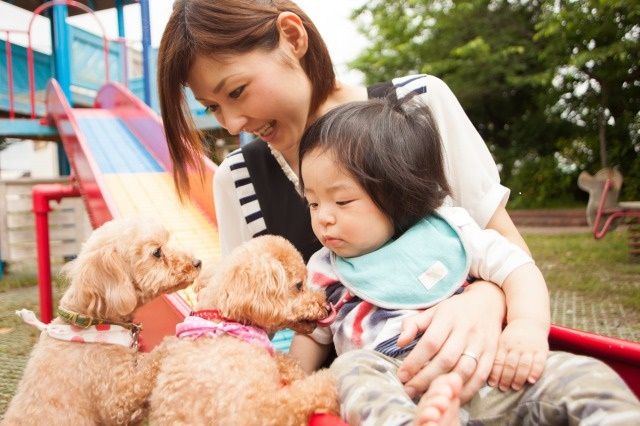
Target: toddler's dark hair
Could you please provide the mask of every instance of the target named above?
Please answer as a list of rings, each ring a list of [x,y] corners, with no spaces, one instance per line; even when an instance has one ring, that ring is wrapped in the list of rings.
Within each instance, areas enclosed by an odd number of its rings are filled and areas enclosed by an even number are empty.
[[[300,172],[302,169],[305,155],[317,149],[327,152],[341,169],[349,173],[368,194],[377,205],[393,221],[396,237],[441,206],[450,191],[446,177],[443,150],[440,135],[429,107],[411,94],[398,100],[392,92],[385,98],[347,103],[330,111],[313,123],[304,133],[299,150]],[[304,194],[304,181],[300,178],[301,188]]]

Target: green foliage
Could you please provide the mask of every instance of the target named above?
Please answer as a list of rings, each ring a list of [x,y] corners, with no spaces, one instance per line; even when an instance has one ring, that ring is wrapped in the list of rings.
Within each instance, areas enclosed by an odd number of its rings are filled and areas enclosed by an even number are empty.
[[[554,157],[527,156],[521,162],[515,173],[511,177],[508,183],[511,193],[508,208],[513,209],[574,207],[585,201],[578,198],[581,194],[577,194],[577,172],[561,171],[558,163]]]
[[[569,0],[560,2],[549,0],[372,0],[353,13],[353,18],[372,45],[350,64],[364,73],[368,84],[411,73],[429,73],[442,78],[453,90],[500,165],[502,179],[513,191],[531,194],[523,204],[540,207],[557,202],[557,197],[580,198],[575,181],[581,169],[594,173],[604,165],[618,167],[625,178],[621,199],[640,199],[640,29],[640,3],[635,0]],[[536,187],[526,188],[527,182],[536,182]]]

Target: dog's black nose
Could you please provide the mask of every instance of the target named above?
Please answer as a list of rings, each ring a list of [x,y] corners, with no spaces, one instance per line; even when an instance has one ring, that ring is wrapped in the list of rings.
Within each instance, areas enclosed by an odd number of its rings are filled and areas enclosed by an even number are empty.
[[[201,267],[202,263],[200,259],[192,259],[192,265],[198,269],[202,268]]]

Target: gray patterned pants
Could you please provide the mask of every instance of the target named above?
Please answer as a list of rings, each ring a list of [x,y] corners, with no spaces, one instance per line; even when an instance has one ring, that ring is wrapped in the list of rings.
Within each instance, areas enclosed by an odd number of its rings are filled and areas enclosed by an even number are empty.
[[[483,387],[474,398],[462,407],[460,418],[462,424],[473,425],[640,425],[640,403],[633,393],[618,375],[605,364],[596,359],[562,352],[550,352],[543,375],[535,385],[526,385],[522,391],[503,391],[487,386]],[[396,374],[401,361],[367,350],[358,350],[345,353],[338,357],[329,368],[338,377],[342,417],[351,425],[380,425],[387,426],[412,424],[416,410],[416,403],[407,396]]]

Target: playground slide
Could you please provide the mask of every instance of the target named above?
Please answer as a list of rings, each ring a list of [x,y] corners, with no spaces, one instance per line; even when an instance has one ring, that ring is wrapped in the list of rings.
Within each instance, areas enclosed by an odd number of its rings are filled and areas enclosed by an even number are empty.
[[[192,249],[203,261],[219,256],[217,228],[215,221],[215,207],[212,200],[212,181],[216,166],[209,160],[203,182],[194,175],[191,181],[193,191],[191,204],[182,206],[174,193],[169,154],[158,115],[118,83],[108,83],[98,92],[93,109],[75,109],[70,107],[57,83],[52,79],[47,90],[47,103],[48,119],[56,124],[94,228],[115,217],[133,215],[155,217],[171,231],[174,242]],[[550,341],[552,349],[588,355],[601,359],[621,374],[637,395],[640,395],[640,343],[603,336],[554,325],[551,330]],[[138,319],[144,322],[143,342],[148,350],[159,342],[163,336],[173,332],[176,323],[181,321],[190,312],[195,300],[188,290],[171,295],[161,297],[141,309]]]
[[[205,261],[219,257],[218,237],[212,198],[212,180],[216,165],[208,160],[204,182],[194,176],[193,183],[195,190],[191,203],[181,204],[174,192],[169,155],[160,120],[156,113],[118,83],[109,83],[101,88],[97,95],[93,108],[71,108],[56,81],[52,79],[48,85],[46,99],[48,120],[56,125],[88,212],[93,229],[116,217],[136,215],[155,218],[169,229],[174,243],[192,250],[195,256]],[[163,296],[140,310],[139,318],[144,324],[142,341],[149,350],[176,326],[193,307],[195,300],[189,289],[172,295]]]

